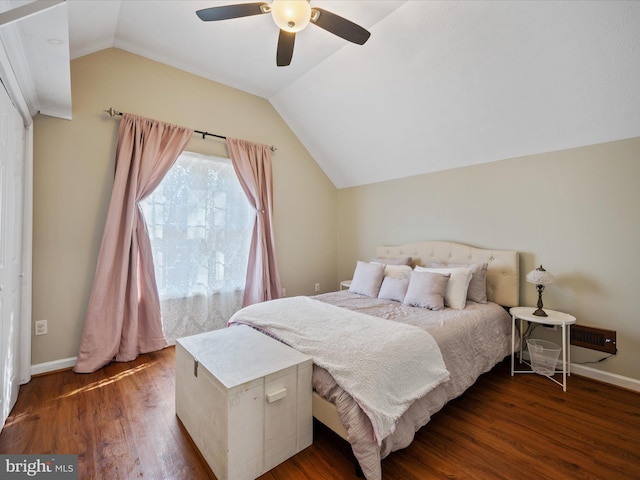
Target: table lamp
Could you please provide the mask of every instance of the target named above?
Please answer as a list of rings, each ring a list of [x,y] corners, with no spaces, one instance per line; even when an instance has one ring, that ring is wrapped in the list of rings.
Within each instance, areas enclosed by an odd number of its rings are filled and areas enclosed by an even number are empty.
[[[537,310],[533,311],[533,315],[544,317],[548,316],[546,312],[542,309],[543,305],[542,298],[542,293],[547,285],[555,283],[555,278],[551,273],[547,271],[540,264],[540,267],[528,273],[526,277],[527,282],[535,284],[538,292]]]

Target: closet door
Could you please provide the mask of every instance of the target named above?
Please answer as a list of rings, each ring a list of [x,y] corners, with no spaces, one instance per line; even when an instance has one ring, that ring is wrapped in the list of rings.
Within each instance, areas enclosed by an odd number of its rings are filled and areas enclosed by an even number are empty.
[[[0,82],[0,326],[0,380],[1,384],[0,401],[0,427],[2,427],[17,398],[19,386],[19,345],[21,321],[22,250],[24,171],[24,125],[21,117],[10,101],[6,92]]]

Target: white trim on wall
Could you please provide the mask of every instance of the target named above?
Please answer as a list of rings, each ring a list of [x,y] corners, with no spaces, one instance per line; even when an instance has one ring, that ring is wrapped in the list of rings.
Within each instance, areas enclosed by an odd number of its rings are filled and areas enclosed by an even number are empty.
[[[638,392],[640,393],[640,380],[635,379],[630,377],[626,377],[618,374],[607,372],[590,367],[583,364],[575,363],[571,363],[570,368],[571,374],[574,374],[615,386]],[[523,355],[523,359],[530,361],[529,352],[524,350]],[[570,382],[567,383],[570,387]]]
[[[587,366],[571,363],[571,373],[630,390],[635,391],[640,393],[640,380],[635,379],[599,370]],[[31,366],[31,375],[38,375],[71,368],[75,365],[77,357],[71,357],[63,359],[37,364]]]
[[[23,229],[22,286],[20,340],[19,380],[20,384],[28,383],[31,377],[30,373],[32,336],[32,288],[33,232],[33,122],[25,128],[24,155],[24,180],[23,203]]]
[[[640,381],[629,377],[625,377],[617,374],[602,371],[594,368],[579,364],[571,363],[571,373],[613,385],[633,391],[640,392]]]
[[[77,357],[71,357],[63,359],[41,363],[39,364],[31,365],[31,375],[38,375],[68,369],[74,367],[76,363]]]
[[[3,37],[0,34],[0,77],[11,100],[23,119],[25,127],[33,123],[30,110],[17,78],[6,49]]]

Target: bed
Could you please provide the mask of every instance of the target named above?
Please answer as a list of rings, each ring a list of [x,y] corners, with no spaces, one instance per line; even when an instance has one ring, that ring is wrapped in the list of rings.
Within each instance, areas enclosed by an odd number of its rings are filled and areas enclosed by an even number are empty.
[[[511,319],[505,308],[519,305],[519,268],[517,251],[481,249],[453,242],[425,241],[401,245],[377,247],[375,258],[357,263],[350,289],[309,297],[298,297],[267,302],[242,309],[231,318],[230,324],[248,324],[314,357],[313,388],[313,416],[350,443],[355,457],[367,480],[382,479],[381,460],[391,452],[409,446],[416,432],[449,401],[459,396],[474,383],[481,374],[488,371],[511,352]],[[398,371],[383,372],[387,364],[397,364],[400,372],[409,372],[407,386],[391,384],[389,378],[404,382]],[[339,344],[341,337],[349,341],[348,347]],[[371,325],[380,330],[365,331]],[[360,362],[370,351],[372,356]],[[426,287],[430,295],[423,296]]]

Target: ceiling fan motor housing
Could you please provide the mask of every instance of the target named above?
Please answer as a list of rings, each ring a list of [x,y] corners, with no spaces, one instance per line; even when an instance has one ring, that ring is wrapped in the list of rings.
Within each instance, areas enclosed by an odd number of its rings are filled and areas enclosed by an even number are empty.
[[[309,24],[311,17],[311,8],[308,0],[273,0],[271,7],[271,12],[273,20],[280,29],[293,33],[298,32],[305,28]]]

